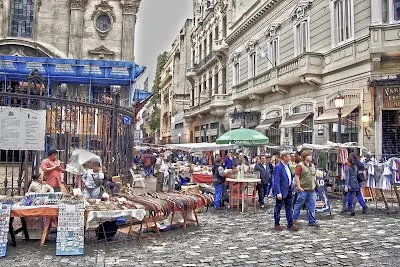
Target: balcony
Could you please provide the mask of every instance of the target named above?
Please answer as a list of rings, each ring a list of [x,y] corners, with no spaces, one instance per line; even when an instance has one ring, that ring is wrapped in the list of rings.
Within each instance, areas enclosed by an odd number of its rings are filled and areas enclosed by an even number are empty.
[[[211,52],[202,59],[199,63],[194,66],[197,70],[199,72],[203,71],[205,69],[215,62],[217,58],[216,59],[216,54],[213,52]]]
[[[229,46],[228,45],[225,41],[225,38],[220,40],[216,40],[214,41],[214,45],[213,52],[215,53],[219,56],[227,56],[229,50]]]
[[[307,83],[311,85],[319,85],[322,81],[322,74],[324,66],[324,55],[317,53],[305,53],[289,61],[272,68],[256,76],[234,86],[233,87],[233,93],[232,98],[233,100],[246,99],[255,95],[263,95],[272,92],[280,92],[284,94],[287,93],[286,89],[294,85],[302,83]]]
[[[215,94],[209,99],[200,104],[185,110],[184,112],[184,116],[185,118],[189,118],[209,114],[219,117],[224,115],[226,111],[226,107],[231,104],[230,97],[230,95],[226,94]]]

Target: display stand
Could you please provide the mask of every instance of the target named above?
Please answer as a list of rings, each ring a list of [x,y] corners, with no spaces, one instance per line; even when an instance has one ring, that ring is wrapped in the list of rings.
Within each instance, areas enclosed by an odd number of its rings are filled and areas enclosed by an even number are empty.
[[[8,238],[9,225],[10,219],[10,205],[5,203],[0,203],[1,204],[0,208],[0,257],[4,257],[6,255],[6,251]]]

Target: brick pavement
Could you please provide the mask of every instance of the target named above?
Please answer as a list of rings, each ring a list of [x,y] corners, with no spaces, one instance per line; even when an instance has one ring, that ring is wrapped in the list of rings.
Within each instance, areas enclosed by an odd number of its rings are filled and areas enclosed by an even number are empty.
[[[249,211],[242,214],[235,211],[224,210],[218,212],[211,210],[200,215],[200,228],[193,226],[186,230],[180,229],[162,233],[161,239],[152,233],[145,234],[140,241],[132,240],[106,245],[102,242],[92,242],[86,245],[85,256],[69,257],[55,257],[55,242],[49,242],[43,250],[39,250],[37,241],[25,242],[21,240],[16,248],[8,247],[7,256],[0,260],[0,266],[145,266],[258,266],[400,266],[400,227],[398,214],[388,215],[379,210],[375,210],[373,204],[367,214],[358,213],[355,217],[338,214],[339,205],[336,201],[332,216],[324,214],[317,216],[322,228],[316,229],[303,226],[300,232],[293,233],[286,230],[282,232],[277,232],[272,229],[273,223],[272,201],[269,199],[266,210],[261,210],[255,215]],[[304,211],[301,218],[305,220]]]

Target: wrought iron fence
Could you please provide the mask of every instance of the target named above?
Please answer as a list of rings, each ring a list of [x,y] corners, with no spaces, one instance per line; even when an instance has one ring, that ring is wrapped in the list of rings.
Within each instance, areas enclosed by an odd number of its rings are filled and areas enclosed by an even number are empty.
[[[51,147],[59,150],[59,160],[67,163],[72,153],[76,149],[82,148],[90,151],[101,157],[105,166],[110,174],[114,175],[126,173],[131,168],[133,153],[133,123],[135,116],[134,111],[120,107],[114,102],[98,104],[58,97],[44,97],[38,87],[38,93],[26,92],[15,90],[11,90],[0,92],[0,107],[5,106],[19,108],[25,108],[37,110],[46,110],[45,145],[44,151],[20,150],[0,150],[0,194],[19,195],[26,191],[31,180],[32,173],[39,170],[41,161],[46,157],[46,153]],[[76,176],[64,173],[64,182],[68,185],[77,184]]]

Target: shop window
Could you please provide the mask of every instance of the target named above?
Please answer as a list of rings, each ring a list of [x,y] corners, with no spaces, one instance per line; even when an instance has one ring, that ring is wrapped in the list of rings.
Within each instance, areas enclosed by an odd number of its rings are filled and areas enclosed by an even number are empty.
[[[219,122],[215,122],[210,124],[210,129],[218,129],[219,125]]]
[[[293,145],[296,146],[302,145],[305,143],[312,143],[313,131],[313,115],[310,115],[309,117],[302,122],[300,126],[293,128]]]
[[[382,157],[384,158],[397,157],[400,153],[400,111],[396,110],[383,110],[382,113]]]
[[[280,145],[281,141],[281,129],[279,128],[280,122],[278,121],[274,123],[270,126],[270,128],[266,130],[266,135],[269,139],[269,143],[273,144],[274,145]]]
[[[32,38],[33,34],[33,30],[34,8],[34,0],[11,0],[10,4],[11,6],[10,12],[9,29],[9,34],[11,37]]]
[[[344,127],[344,129],[342,129],[342,136],[341,134],[342,143],[351,142],[357,142],[358,144],[359,118],[359,112],[360,111],[356,110],[351,113],[345,118],[342,118],[342,127]],[[335,123],[330,123],[329,126],[329,140],[333,142],[337,142],[337,131],[333,132],[333,127]]]

